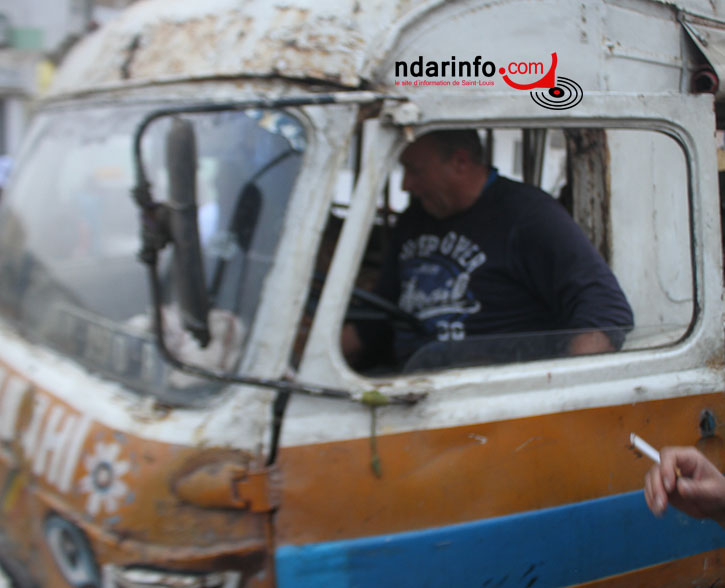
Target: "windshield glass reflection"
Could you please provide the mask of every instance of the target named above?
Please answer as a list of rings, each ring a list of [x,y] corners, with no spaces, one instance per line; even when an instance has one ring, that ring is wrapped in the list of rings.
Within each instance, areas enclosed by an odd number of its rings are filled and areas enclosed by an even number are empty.
[[[21,162],[13,182],[0,203],[0,313],[30,338],[50,345],[89,366],[139,389],[178,399],[195,399],[211,386],[169,372],[158,357],[150,330],[149,291],[145,267],[136,260],[139,247],[139,211],[131,196],[133,183],[132,144],[134,130],[148,109],[97,107],[74,113],[40,114],[33,129],[32,157]],[[159,263],[165,294],[164,314],[169,341],[176,351],[215,368],[231,369],[240,360],[275,253],[290,196],[305,147],[305,132],[300,122],[282,111],[252,109],[244,111],[197,114],[183,117],[193,124],[197,147],[196,184],[199,229],[205,278],[213,306],[209,319],[212,332],[229,340],[223,348],[195,349],[179,325],[172,286],[172,253],[167,247]],[[143,137],[142,152],[154,200],[166,201],[169,182],[164,146],[171,118],[155,120]]]

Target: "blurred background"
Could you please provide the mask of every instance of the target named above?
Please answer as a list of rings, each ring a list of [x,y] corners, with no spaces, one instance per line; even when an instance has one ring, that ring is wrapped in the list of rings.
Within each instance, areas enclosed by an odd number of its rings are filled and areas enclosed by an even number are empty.
[[[113,17],[135,0],[0,0],[0,190],[4,184],[32,113],[34,104],[49,87],[57,66],[73,45],[82,37]]]

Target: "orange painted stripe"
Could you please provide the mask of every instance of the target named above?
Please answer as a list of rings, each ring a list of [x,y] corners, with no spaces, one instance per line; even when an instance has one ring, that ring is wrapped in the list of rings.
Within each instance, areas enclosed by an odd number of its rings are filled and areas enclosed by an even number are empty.
[[[718,549],[689,557],[596,581],[581,584],[578,588],[675,588],[710,587],[723,586],[725,582],[725,549]]]
[[[366,439],[284,448],[280,454],[279,466],[283,474],[282,501],[276,517],[277,544],[298,544],[398,532],[458,523],[566,504],[640,489],[650,463],[628,449],[629,433],[635,431],[657,448],[667,444],[691,445],[698,442],[700,414],[710,408],[718,422],[725,422],[725,394],[711,394],[617,406],[591,409],[475,425],[380,436],[377,440],[383,477],[377,478],[370,468],[370,441]],[[700,444],[719,465],[723,462],[722,439],[718,436]]]

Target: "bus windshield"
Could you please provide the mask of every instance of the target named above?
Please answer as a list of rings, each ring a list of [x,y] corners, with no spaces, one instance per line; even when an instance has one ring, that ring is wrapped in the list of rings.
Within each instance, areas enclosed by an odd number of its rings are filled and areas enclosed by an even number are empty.
[[[20,162],[11,185],[0,201],[0,315],[23,334],[137,390],[152,393],[172,401],[193,402],[214,390],[212,385],[173,373],[161,362],[153,342],[148,282],[144,266],[136,259],[140,246],[139,210],[131,196],[133,184],[132,140],[139,121],[150,111],[147,107],[114,105],[42,113],[36,118],[26,159]],[[213,340],[206,349],[194,349],[196,343],[181,329],[172,284],[172,251],[164,251],[158,263],[165,296],[164,313],[167,341],[175,351],[211,368],[230,370],[241,359],[266,277],[272,265],[287,206],[307,142],[302,124],[284,111],[266,109],[249,110],[183,115],[193,126],[196,143],[196,191],[199,235],[205,277],[212,304],[209,320]],[[170,181],[164,151],[171,117],[155,120],[143,135],[142,156],[154,199],[164,202]],[[244,195],[252,191],[256,197],[252,211]],[[215,345],[214,336],[226,340],[223,348]]]

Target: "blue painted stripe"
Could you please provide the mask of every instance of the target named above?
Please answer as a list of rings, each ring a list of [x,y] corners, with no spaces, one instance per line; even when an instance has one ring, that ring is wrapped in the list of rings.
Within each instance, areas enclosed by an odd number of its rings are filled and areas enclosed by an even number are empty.
[[[448,586],[486,588],[520,587],[533,588],[567,586],[609,576],[725,546],[725,531],[714,522],[694,520],[670,508],[663,519],[654,518],[646,507],[642,491],[638,491],[564,506],[456,525],[419,531],[299,546],[282,546],[276,552],[277,581],[279,587],[337,587],[344,588],[393,586],[404,587]]]

